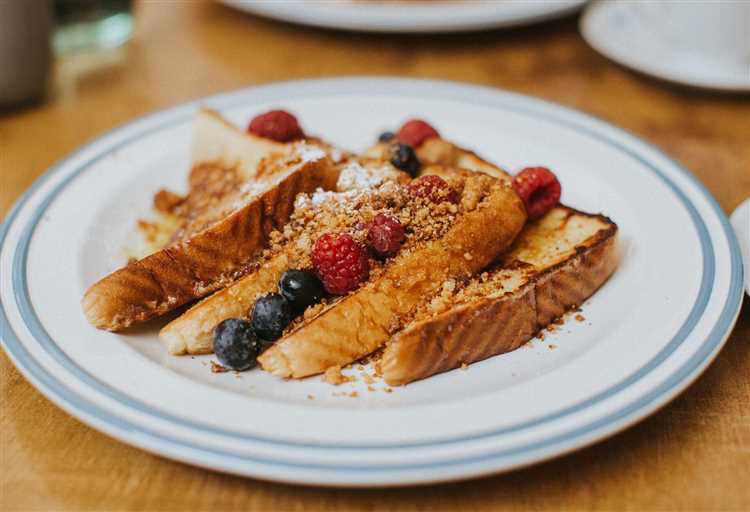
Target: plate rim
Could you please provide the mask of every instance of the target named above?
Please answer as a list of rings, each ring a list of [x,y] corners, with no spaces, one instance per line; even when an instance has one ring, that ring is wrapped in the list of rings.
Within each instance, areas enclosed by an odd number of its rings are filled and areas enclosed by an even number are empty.
[[[10,212],[2,226],[0,240],[4,243],[9,229],[15,216],[25,203],[44,182],[65,166],[69,161],[78,156],[84,151],[116,134],[126,127],[142,122],[154,121],[159,117],[168,119],[170,124],[175,121],[171,117],[182,117],[182,112],[188,112],[196,105],[226,98],[234,94],[241,96],[253,92],[258,93],[259,89],[275,89],[285,86],[290,86],[294,88],[309,88],[313,84],[323,84],[333,88],[343,89],[347,82],[378,79],[384,81],[392,86],[397,83],[411,85],[434,85],[467,91],[473,88],[491,93],[500,100],[497,104],[506,108],[512,108],[508,103],[520,100],[526,102],[526,106],[536,106],[544,108],[553,107],[566,115],[580,116],[584,119],[592,120],[614,130],[618,135],[626,135],[639,144],[644,146],[646,150],[651,150],[665,158],[690,179],[707,201],[709,207],[717,216],[729,244],[729,256],[733,263],[739,250],[731,227],[727,230],[729,223],[723,212],[708,191],[692,174],[656,148],[629,133],[606,122],[584,113],[552,103],[516,93],[511,93],[490,88],[452,82],[442,82],[426,80],[402,79],[397,79],[386,77],[345,77],[330,79],[306,80],[276,83],[259,87],[254,87],[225,92],[220,94],[207,97],[156,112],[124,124],[81,146],[78,150],[54,165],[38,179],[34,183],[18,200]],[[706,354],[700,356],[695,367],[684,376],[677,380],[677,384],[666,391],[657,394],[650,405],[636,408],[630,413],[630,418],[626,418],[609,429],[605,428],[601,434],[592,434],[578,443],[572,442],[567,450],[554,448],[547,454],[545,458],[561,454],[572,449],[588,444],[622,429],[646,416],[671,399],[691,383],[713,359],[731,332],[731,329],[738,314],[742,296],[742,288],[741,267],[737,269],[733,266],[731,275],[736,279],[739,271],[739,296],[733,297],[733,290],[736,280],[730,279],[730,286],[727,292],[727,298],[716,323],[712,325],[706,339],[690,358],[689,362],[701,353],[700,349],[705,348],[708,340],[718,335],[717,340]],[[22,364],[17,353],[10,352],[7,336],[16,336],[16,340],[10,339],[24,351],[26,349],[13,331],[7,333],[3,332],[2,343],[11,359],[27,378],[51,400],[73,415],[80,418],[84,413],[72,405],[66,403],[69,407],[64,406],[59,402],[67,400],[55,393],[54,388],[45,390],[46,386],[30,375],[31,371]],[[102,430],[128,443],[143,447],[135,440],[126,436],[117,435],[87,416],[88,421],[83,420],[90,424],[94,423],[95,428]],[[169,123],[165,121],[148,130],[139,130],[128,139],[143,137],[147,132],[165,127]],[[100,157],[112,150],[112,144],[105,145],[105,149],[95,154],[94,158]],[[518,465],[516,464],[488,470],[489,473],[501,469],[509,469]],[[17,269],[15,260],[18,255],[18,247],[14,247],[14,273]],[[0,318],[7,324],[4,308],[0,308]],[[217,465],[208,466],[215,469],[232,470],[223,465]],[[152,447],[146,448],[165,455],[164,449]],[[427,478],[407,481],[402,483],[413,483],[431,480]],[[68,179],[54,187],[53,191],[63,188]],[[677,187],[666,176],[662,176],[672,188]],[[530,464],[542,459],[528,459],[522,464]],[[732,301],[737,301],[736,310],[732,315]],[[565,436],[576,439],[575,433],[567,432]],[[686,195],[683,200],[692,207],[692,202]],[[556,121],[563,121],[550,114],[544,118],[551,118]],[[189,460],[190,463],[201,465],[200,460]],[[447,442],[463,442],[463,439],[452,439]],[[295,480],[301,483],[309,483],[309,479]],[[268,477],[264,473],[252,475],[255,476]],[[263,437],[262,442],[274,442]],[[346,482],[336,481],[332,483],[339,485]],[[670,378],[680,371],[676,371],[670,374]],[[433,445],[440,443],[430,442],[425,445]],[[240,474],[251,474],[242,470]],[[710,238],[708,242],[713,246],[713,242]],[[695,215],[702,218],[696,210]],[[579,129],[583,129],[583,127],[573,125]],[[85,167],[88,161],[79,167]],[[310,443],[302,443],[306,446],[310,446]],[[178,454],[173,454],[176,458],[180,458]],[[247,458],[243,458],[243,462],[247,463]],[[427,464],[432,468],[436,464]],[[47,199],[55,194],[48,194]],[[390,482],[387,484],[401,483],[400,482]],[[480,474],[475,472],[468,476]],[[290,481],[288,479],[280,478],[280,480]],[[403,92],[395,92],[396,96]],[[484,99],[477,103],[485,103]],[[527,109],[526,113],[534,113]],[[70,178],[77,174],[77,172],[72,174]],[[19,293],[16,289],[17,300]],[[434,94],[439,98],[441,94]],[[437,466],[444,465],[438,462]],[[301,464],[292,464],[299,467]],[[33,233],[33,221],[31,227]],[[364,448],[359,446],[355,449]],[[440,477],[441,481],[446,479]],[[657,175],[661,176],[658,170]],[[573,427],[573,431],[578,429]],[[722,322],[726,325],[721,326]],[[40,369],[44,372],[44,368]]]
[[[364,10],[368,8],[370,16],[364,21],[355,16],[344,21],[350,25],[342,26],[343,20],[333,21],[324,17],[306,15],[305,12],[289,8],[272,1],[249,2],[242,0],[218,0],[223,5],[246,13],[289,24],[357,32],[393,34],[464,33],[468,32],[516,27],[536,23],[569,15],[581,9],[588,0],[547,0],[548,7],[544,10],[517,16],[489,18],[482,16],[467,21],[455,22],[434,22],[418,24],[417,22],[400,24],[389,23],[381,19],[372,19],[373,10],[381,16],[398,8],[399,12],[408,11],[412,14],[428,9],[433,10],[435,6],[411,5],[341,5],[337,8]],[[444,6],[437,6],[438,9],[447,10]],[[297,0],[292,3],[306,3],[303,1]],[[484,0],[488,6],[493,4]],[[455,6],[459,8],[467,6]]]

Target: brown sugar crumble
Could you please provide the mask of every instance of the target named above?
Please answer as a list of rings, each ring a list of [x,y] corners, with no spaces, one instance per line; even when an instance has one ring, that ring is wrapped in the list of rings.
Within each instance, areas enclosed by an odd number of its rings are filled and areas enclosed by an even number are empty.
[[[585,317],[579,313],[580,314],[576,314],[574,318],[575,318],[576,321],[581,322],[585,321]]]
[[[333,385],[339,385],[354,380],[352,377],[344,375],[341,371],[341,366],[337,365],[336,366],[332,366],[327,369],[324,374],[323,379],[326,382]]]
[[[228,369],[220,364],[216,363],[215,361],[211,360],[210,363],[210,368],[212,373],[225,373],[229,371]]]

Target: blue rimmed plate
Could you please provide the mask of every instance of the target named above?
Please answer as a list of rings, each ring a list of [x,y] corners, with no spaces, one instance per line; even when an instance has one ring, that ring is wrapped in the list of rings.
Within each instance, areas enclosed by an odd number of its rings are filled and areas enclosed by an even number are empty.
[[[144,117],[92,142],[51,169],[19,200],[3,226],[0,259],[3,346],[20,371],[51,400],[88,424],[123,441],[177,460],[229,472],[287,482],[350,486],[402,485],[464,478],[506,470],[553,457],[611,435],[655,411],[691,383],[718,353],[738,314],[742,293],[742,269],[737,245],[724,213],[692,175],[659,151],[623,131],[585,115],[528,97],[472,86],[430,81],[363,77],[275,84],[223,94]],[[353,150],[365,148],[379,132],[417,114],[430,120],[445,135],[512,170],[539,163],[553,168],[562,181],[564,202],[582,210],[606,213],[621,226],[620,265],[614,276],[584,307],[585,322],[572,322],[521,350],[387,392],[379,382],[371,392],[363,380],[334,388],[316,378],[286,383],[262,372],[212,374],[206,357],[171,357],[156,340],[157,323],[119,334],[96,331],[83,318],[78,301],[89,284],[124,262],[123,245],[137,217],[147,211],[153,192],[162,187],[183,188],[187,170],[191,119],[199,105],[209,105],[241,125],[259,111],[281,106],[296,113],[307,130]]]

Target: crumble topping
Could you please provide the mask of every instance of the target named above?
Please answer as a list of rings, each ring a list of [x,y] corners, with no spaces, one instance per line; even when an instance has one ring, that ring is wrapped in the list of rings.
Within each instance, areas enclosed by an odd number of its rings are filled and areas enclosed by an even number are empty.
[[[341,372],[341,366],[336,365],[328,368],[324,373],[323,380],[328,383],[334,385],[339,385],[353,380],[353,378],[345,375]]]
[[[435,203],[426,198],[414,197],[402,186],[394,180],[392,171],[384,177],[381,172],[382,165],[376,168],[367,168],[356,162],[349,162],[343,172],[345,178],[339,180],[343,188],[354,184],[367,186],[337,192],[318,190],[311,194],[299,194],[295,201],[295,209],[288,223],[279,231],[270,233],[271,244],[265,255],[269,256],[284,250],[289,251],[296,266],[300,268],[311,268],[310,251],[317,238],[327,232],[347,233],[363,244],[367,236],[368,225],[378,213],[386,213],[399,220],[405,231],[405,241],[400,252],[412,250],[417,243],[439,238],[449,230],[462,208],[447,202]],[[372,279],[378,276],[388,261],[372,257],[370,263]],[[460,190],[463,186],[460,180],[452,186]]]

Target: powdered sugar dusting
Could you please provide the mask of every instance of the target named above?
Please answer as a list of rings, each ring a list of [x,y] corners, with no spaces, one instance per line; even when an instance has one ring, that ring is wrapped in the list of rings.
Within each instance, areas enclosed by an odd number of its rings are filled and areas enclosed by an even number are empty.
[[[391,177],[392,172],[387,167],[370,168],[366,168],[356,161],[352,161],[343,168],[340,174],[337,184],[338,191],[345,191],[357,189],[362,190],[374,189],[380,185],[387,179]]]
[[[304,162],[310,162],[319,160],[323,159],[326,155],[324,151],[320,148],[316,146],[308,145],[301,145],[298,150],[299,155],[303,163]]]
[[[234,209],[239,208],[247,204],[259,195],[264,193],[277,185],[290,174],[294,170],[288,170],[281,172],[277,172],[267,179],[252,180],[245,183],[241,186],[239,196],[232,206]]]

